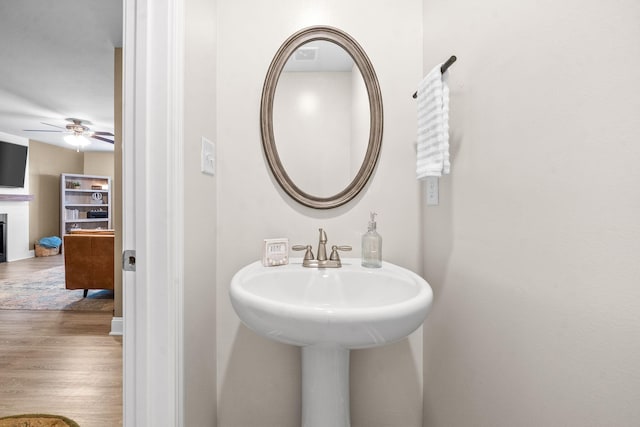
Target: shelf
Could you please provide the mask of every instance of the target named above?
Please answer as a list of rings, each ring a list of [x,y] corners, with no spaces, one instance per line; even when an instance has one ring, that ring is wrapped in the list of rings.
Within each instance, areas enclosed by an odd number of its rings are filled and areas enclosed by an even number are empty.
[[[74,219],[76,220],[67,219],[63,220],[63,222],[68,223],[78,223],[97,222],[108,222],[110,218],[98,218],[86,219],[82,218],[84,219]]]
[[[34,199],[34,195],[26,194],[0,194],[0,201],[30,201]]]
[[[93,193],[97,192],[104,193],[109,193],[109,190],[98,189],[94,190],[88,189],[66,189],[65,187],[65,192],[69,192],[86,193]]]
[[[72,203],[67,203],[63,205],[66,207],[72,206],[75,207],[100,207],[109,208],[109,204],[90,204]]]

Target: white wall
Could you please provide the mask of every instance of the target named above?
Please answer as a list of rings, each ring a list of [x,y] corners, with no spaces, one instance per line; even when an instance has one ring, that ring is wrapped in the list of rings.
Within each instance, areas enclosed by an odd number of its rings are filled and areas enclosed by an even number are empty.
[[[0,201],[0,213],[6,213],[8,225],[7,232],[7,261],[14,261],[34,256],[33,252],[29,250],[29,202],[25,201]],[[16,188],[0,187],[0,194],[6,194],[10,195],[19,194],[29,194],[29,162],[27,159],[24,188]],[[11,143],[29,147],[29,139],[0,132],[0,140]]]
[[[640,417],[640,172],[640,3],[634,0],[610,2],[582,1],[430,0],[424,2],[424,72],[454,53],[459,57],[451,69],[451,117],[452,174],[441,180],[441,206],[427,208],[423,205],[424,274],[435,290],[435,304],[425,327],[425,426],[520,426],[636,426]]]
[[[220,0],[218,4],[218,195],[218,269],[216,274],[218,290],[218,426],[223,427],[291,427],[300,425],[300,349],[261,338],[241,325],[229,302],[228,288],[232,275],[244,265],[259,259],[262,238],[285,236],[293,243],[317,244],[318,227],[326,228],[330,244],[351,244],[356,257],[360,255],[360,236],[365,233],[370,209],[379,212],[378,228],[384,239],[384,259],[418,271],[421,261],[418,192],[414,168],[415,103],[411,96],[421,75],[421,0],[411,0],[398,4],[381,0],[303,2],[291,0],[272,2]],[[370,183],[356,200],[342,207],[327,211],[308,209],[290,200],[276,184],[265,161],[260,138],[259,109],[262,86],[270,61],[283,41],[299,28],[326,23],[341,28],[357,39],[371,59],[381,84],[385,118],[384,137],[380,161]],[[422,425],[422,373],[421,332],[408,339],[387,347],[353,352],[351,362],[352,419],[354,427],[400,426],[415,427]]]
[[[216,288],[215,284],[216,266],[216,177],[202,174],[200,170],[201,136],[216,142],[216,2],[208,0],[186,0],[185,5],[185,55],[184,86],[184,214],[184,391],[185,426],[216,426],[216,347],[215,343],[216,315]]]

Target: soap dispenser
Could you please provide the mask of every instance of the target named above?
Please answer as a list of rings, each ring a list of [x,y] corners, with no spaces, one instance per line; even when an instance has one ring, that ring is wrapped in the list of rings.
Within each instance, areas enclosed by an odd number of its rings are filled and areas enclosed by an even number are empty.
[[[382,238],[376,230],[376,223],[375,219],[376,213],[371,212],[370,217],[370,221],[368,224],[368,230],[362,237],[362,266],[370,268],[380,268],[382,265]]]

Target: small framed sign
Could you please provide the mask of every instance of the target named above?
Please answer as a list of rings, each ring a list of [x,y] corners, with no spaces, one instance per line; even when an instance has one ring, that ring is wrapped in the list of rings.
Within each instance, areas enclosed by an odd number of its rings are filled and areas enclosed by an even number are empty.
[[[274,238],[272,239],[264,239],[262,255],[262,264],[267,267],[284,265],[288,264],[289,244],[288,238]]]

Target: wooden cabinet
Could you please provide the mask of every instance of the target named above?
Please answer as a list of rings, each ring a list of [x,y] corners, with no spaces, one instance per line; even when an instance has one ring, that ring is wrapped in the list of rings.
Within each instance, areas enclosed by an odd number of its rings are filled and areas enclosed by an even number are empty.
[[[111,177],[101,176],[70,174],[61,174],[61,236],[68,234],[71,230],[80,229],[112,229],[111,181]]]

